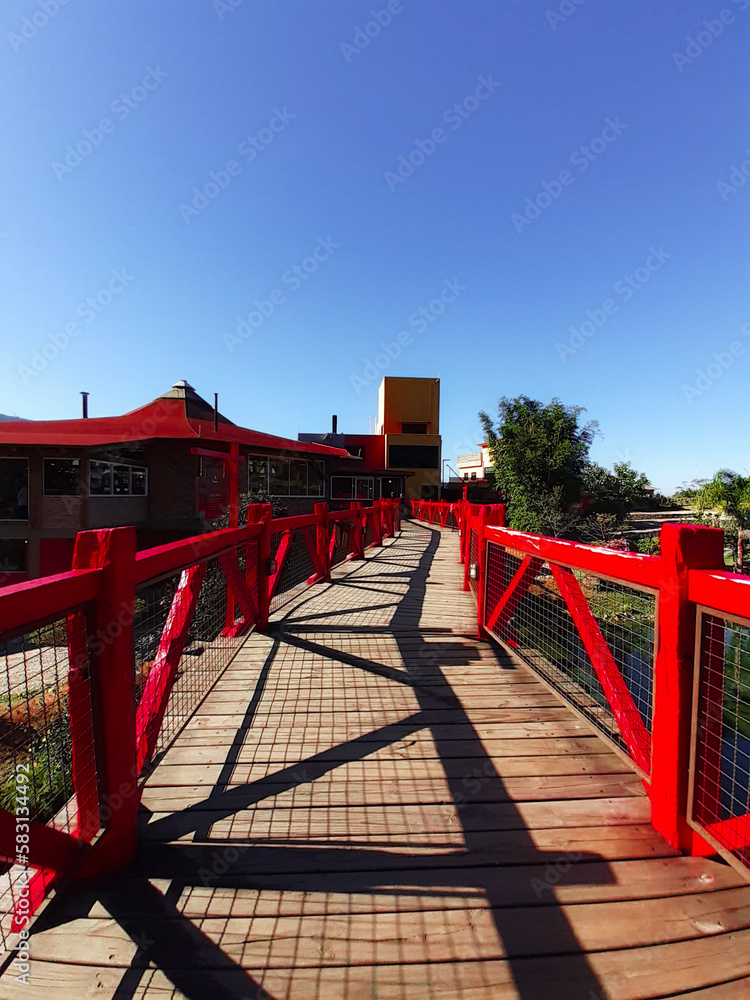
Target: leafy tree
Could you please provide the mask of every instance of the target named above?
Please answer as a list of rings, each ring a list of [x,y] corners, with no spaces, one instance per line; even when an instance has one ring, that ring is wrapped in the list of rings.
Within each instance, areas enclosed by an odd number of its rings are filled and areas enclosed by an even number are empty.
[[[615,513],[623,517],[628,510],[644,506],[651,506],[654,500],[654,491],[646,475],[638,472],[627,462],[615,463],[611,472],[595,462],[588,462],[584,471],[583,484],[584,492],[591,502],[591,508],[594,512]]]
[[[743,546],[744,535],[750,526],[750,477],[744,477],[728,469],[720,469],[712,480],[704,485],[698,495],[699,507],[701,511],[707,508],[716,508],[728,517],[737,530],[737,551],[736,567],[738,572],[744,572]]]
[[[506,495],[508,506],[508,521],[510,526],[519,530],[560,535],[569,532],[575,520],[572,508],[579,501],[590,444],[598,429],[596,422],[580,423],[581,407],[567,406],[555,398],[547,405],[522,395],[514,399],[505,397],[500,400],[497,429],[484,411],[479,414],[492,459],[497,485]]]

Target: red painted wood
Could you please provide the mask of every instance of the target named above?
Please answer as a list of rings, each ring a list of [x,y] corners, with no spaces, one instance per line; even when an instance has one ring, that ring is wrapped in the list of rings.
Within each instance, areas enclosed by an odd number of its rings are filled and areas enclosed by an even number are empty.
[[[142,767],[152,756],[182,655],[199,596],[206,569],[205,564],[201,563],[182,572],[162,634],[157,652],[142,693],[136,716],[137,760],[137,773],[140,774]]]
[[[272,517],[273,513],[272,504],[263,504],[259,516],[260,521],[255,523],[260,527],[261,532],[258,539],[258,559],[257,563],[258,583],[258,612],[257,629],[263,629],[267,627],[269,618],[272,581],[269,572],[271,552]]]
[[[94,731],[94,719],[91,692],[87,638],[88,630],[85,612],[77,612],[68,618],[66,624],[68,647],[68,699],[72,756],[72,768],[73,784],[77,807],[75,835],[88,842],[99,829],[99,813]]]
[[[628,750],[635,763],[647,773],[651,770],[651,738],[624,679],[575,576],[569,568],[551,564],[552,573],[580,635],[582,642],[606,696]]]
[[[485,627],[488,632],[495,632],[501,639],[508,622],[515,612],[522,598],[526,593],[536,577],[543,564],[542,560],[529,556],[525,556],[507,588],[506,588],[487,622]]]
[[[630,582],[657,589],[662,581],[662,566],[660,557],[621,552],[616,550],[590,546],[574,542],[528,534],[496,526],[487,526],[487,538],[509,548],[553,562],[623,581]]]
[[[260,536],[262,529],[260,524],[253,524],[231,529],[223,529],[138,552],[136,556],[136,583],[141,584],[153,579],[188,568],[200,560],[206,560],[221,554]]]
[[[724,614],[750,618],[750,576],[741,575],[722,571],[688,570],[688,596],[691,601],[706,606]]]
[[[257,621],[258,609],[252,593],[240,568],[236,551],[220,555],[220,562],[227,584],[227,595],[231,594],[239,606],[242,618],[241,622],[236,623],[233,615],[231,623],[224,634],[234,636],[242,635]]]
[[[91,569],[83,571],[71,571],[40,579],[12,584],[2,588],[0,606],[0,632],[20,630],[40,620],[51,621],[62,616],[73,608],[97,599],[100,580],[100,569]]]
[[[315,514],[319,520],[315,528],[315,543],[314,548],[317,552],[318,571],[320,580],[325,581],[330,580],[330,562],[328,550],[328,510],[326,502],[319,502],[314,505]]]
[[[73,565],[100,568],[100,594],[93,623],[95,630],[90,646],[95,670],[97,732],[101,734],[101,747],[99,777],[101,817],[105,832],[89,855],[81,874],[96,875],[121,867],[133,856],[136,844],[137,780],[132,626],[135,613],[135,577],[136,532],[132,527],[82,532],[77,536]]]
[[[86,847],[78,838],[67,833],[33,820],[23,820],[29,824],[29,863],[34,867],[46,869],[49,877],[54,873],[62,874],[73,870]],[[0,809],[0,858],[12,864],[16,860],[15,841],[17,820],[15,814]]]
[[[487,550],[487,544],[485,532],[487,523],[487,507],[482,507],[478,519],[477,534],[477,638],[481,640],[488,636],[484,625],[485,613]]]
[[[732,851],[741,851],[750,847],[750,812],[744,815],[717,822],[706,824],[706,831],[720,844],[726,849]]]
[[[357,560],[364,559],[364,521],[362,515],[362,504],[356,501],[352,501],[350,506],[354,515],[352,541],[352,559]]]
[[[695,835],[686,822],[695,648],[695,604],[689,600],[688,589],[690,569],[717,569],[723,566],[723,532],[719,529],[686,525],[666,524],[661,528],[661,584],[659,598],[659,646],[655,664],[654,689],[654,716],[652,728],[652,773],[650,791],[653,827],[674,847],[685,850],[695,849]]]
[[[294,532],[293,530],[287,530],[283,534],[275,556],[276,570],[270,577],[270,588],[269,597],[273,598],[280,578],[282,569],[290,551],[291,542]],[[276,522],[272,522],[272,528],[276,529]]]

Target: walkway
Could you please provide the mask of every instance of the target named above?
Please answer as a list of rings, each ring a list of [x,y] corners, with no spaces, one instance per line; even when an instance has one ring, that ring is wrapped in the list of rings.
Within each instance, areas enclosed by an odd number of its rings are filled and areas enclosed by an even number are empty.
[[[677,995],[715,1000],[750,998],[750,911],[750,887],[727,865],[677,856],[649,827],[649,804],[636,774],[526,670],[474,638],[475,610],[472,595],[461,592],[456,536],[421,524],[406,524],[401,537],[334,571],[334,585],[318,585],[276,616],[271,635],[252,635],[150,779],[143,799],[141,849],[127,872],[103,885],[68,892],[44,911],[32,940],[32,986],[0,980],[0,996],[65,1000],[187,997],[191,1000],[445,1000],[519,997],[523,1000],[626,1000]]]

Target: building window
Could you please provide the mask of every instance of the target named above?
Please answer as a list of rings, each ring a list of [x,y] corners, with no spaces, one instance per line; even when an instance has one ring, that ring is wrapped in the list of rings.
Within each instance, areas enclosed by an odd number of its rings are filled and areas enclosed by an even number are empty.
[[[27,572],[27,541],[23,539],[0,539],[0,573]]]
[[[467,472],[466,471],[463,475],[464,480],[468,480],[469,478],[469,473]]]
[[[28,520],[29,493],[28,488],[28,461],[24,458],[0,458],[0,520]]]
[[[89,468],[89,489],[92,496],[145,496],[147,492],[147,470],[141,467],[97,461],[91,461]]]
[[[477,475],[476,471],[472,471],[471,474],[471,480],[475,480],[477,479]]]
[[[427,423],[402,423],[402,434],[427,434]]]
[[[312,462],[300,459],[268,459],[249,456],[248,461],[248,489],[252,492],[266,493],[271,496],[316,497],[324,495],[324,478],[322,469]]]
[[[331,499],[368,500],[374,499],[374,477],[331,476]]]
[[[390,444],[388,451],[388,468],[417,469],[437,469],[439,464],[439,450],[437,446],[410,445],[402,445]]]
[[[80,459],[49,459],[44,459],[43,472],[44,496],[76,496],[79,492],[79,481]]]

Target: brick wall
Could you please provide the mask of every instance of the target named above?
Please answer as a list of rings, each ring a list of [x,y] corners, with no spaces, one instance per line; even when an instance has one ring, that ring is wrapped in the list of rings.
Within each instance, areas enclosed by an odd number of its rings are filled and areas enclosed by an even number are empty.
[[[74,496],[40,496],[37,501],[38,526],[45,531],[58,531],[68,534],[73,534],[81,529],[82,498]]]
[[[149,445],[147,461],[149,470],[149,520],[153,522],[174,525],[187,522],[194,522],[196,517],[196,484],[199,468],[199,457],[190,455],[188,445],[178,445],[173,442],[154,441]]]
[[[101,528],[142,524],[148,519],[148,497],[111,496],[105,497],[97,497],[91,496],[88,502],[88,527],[93,528]]]

